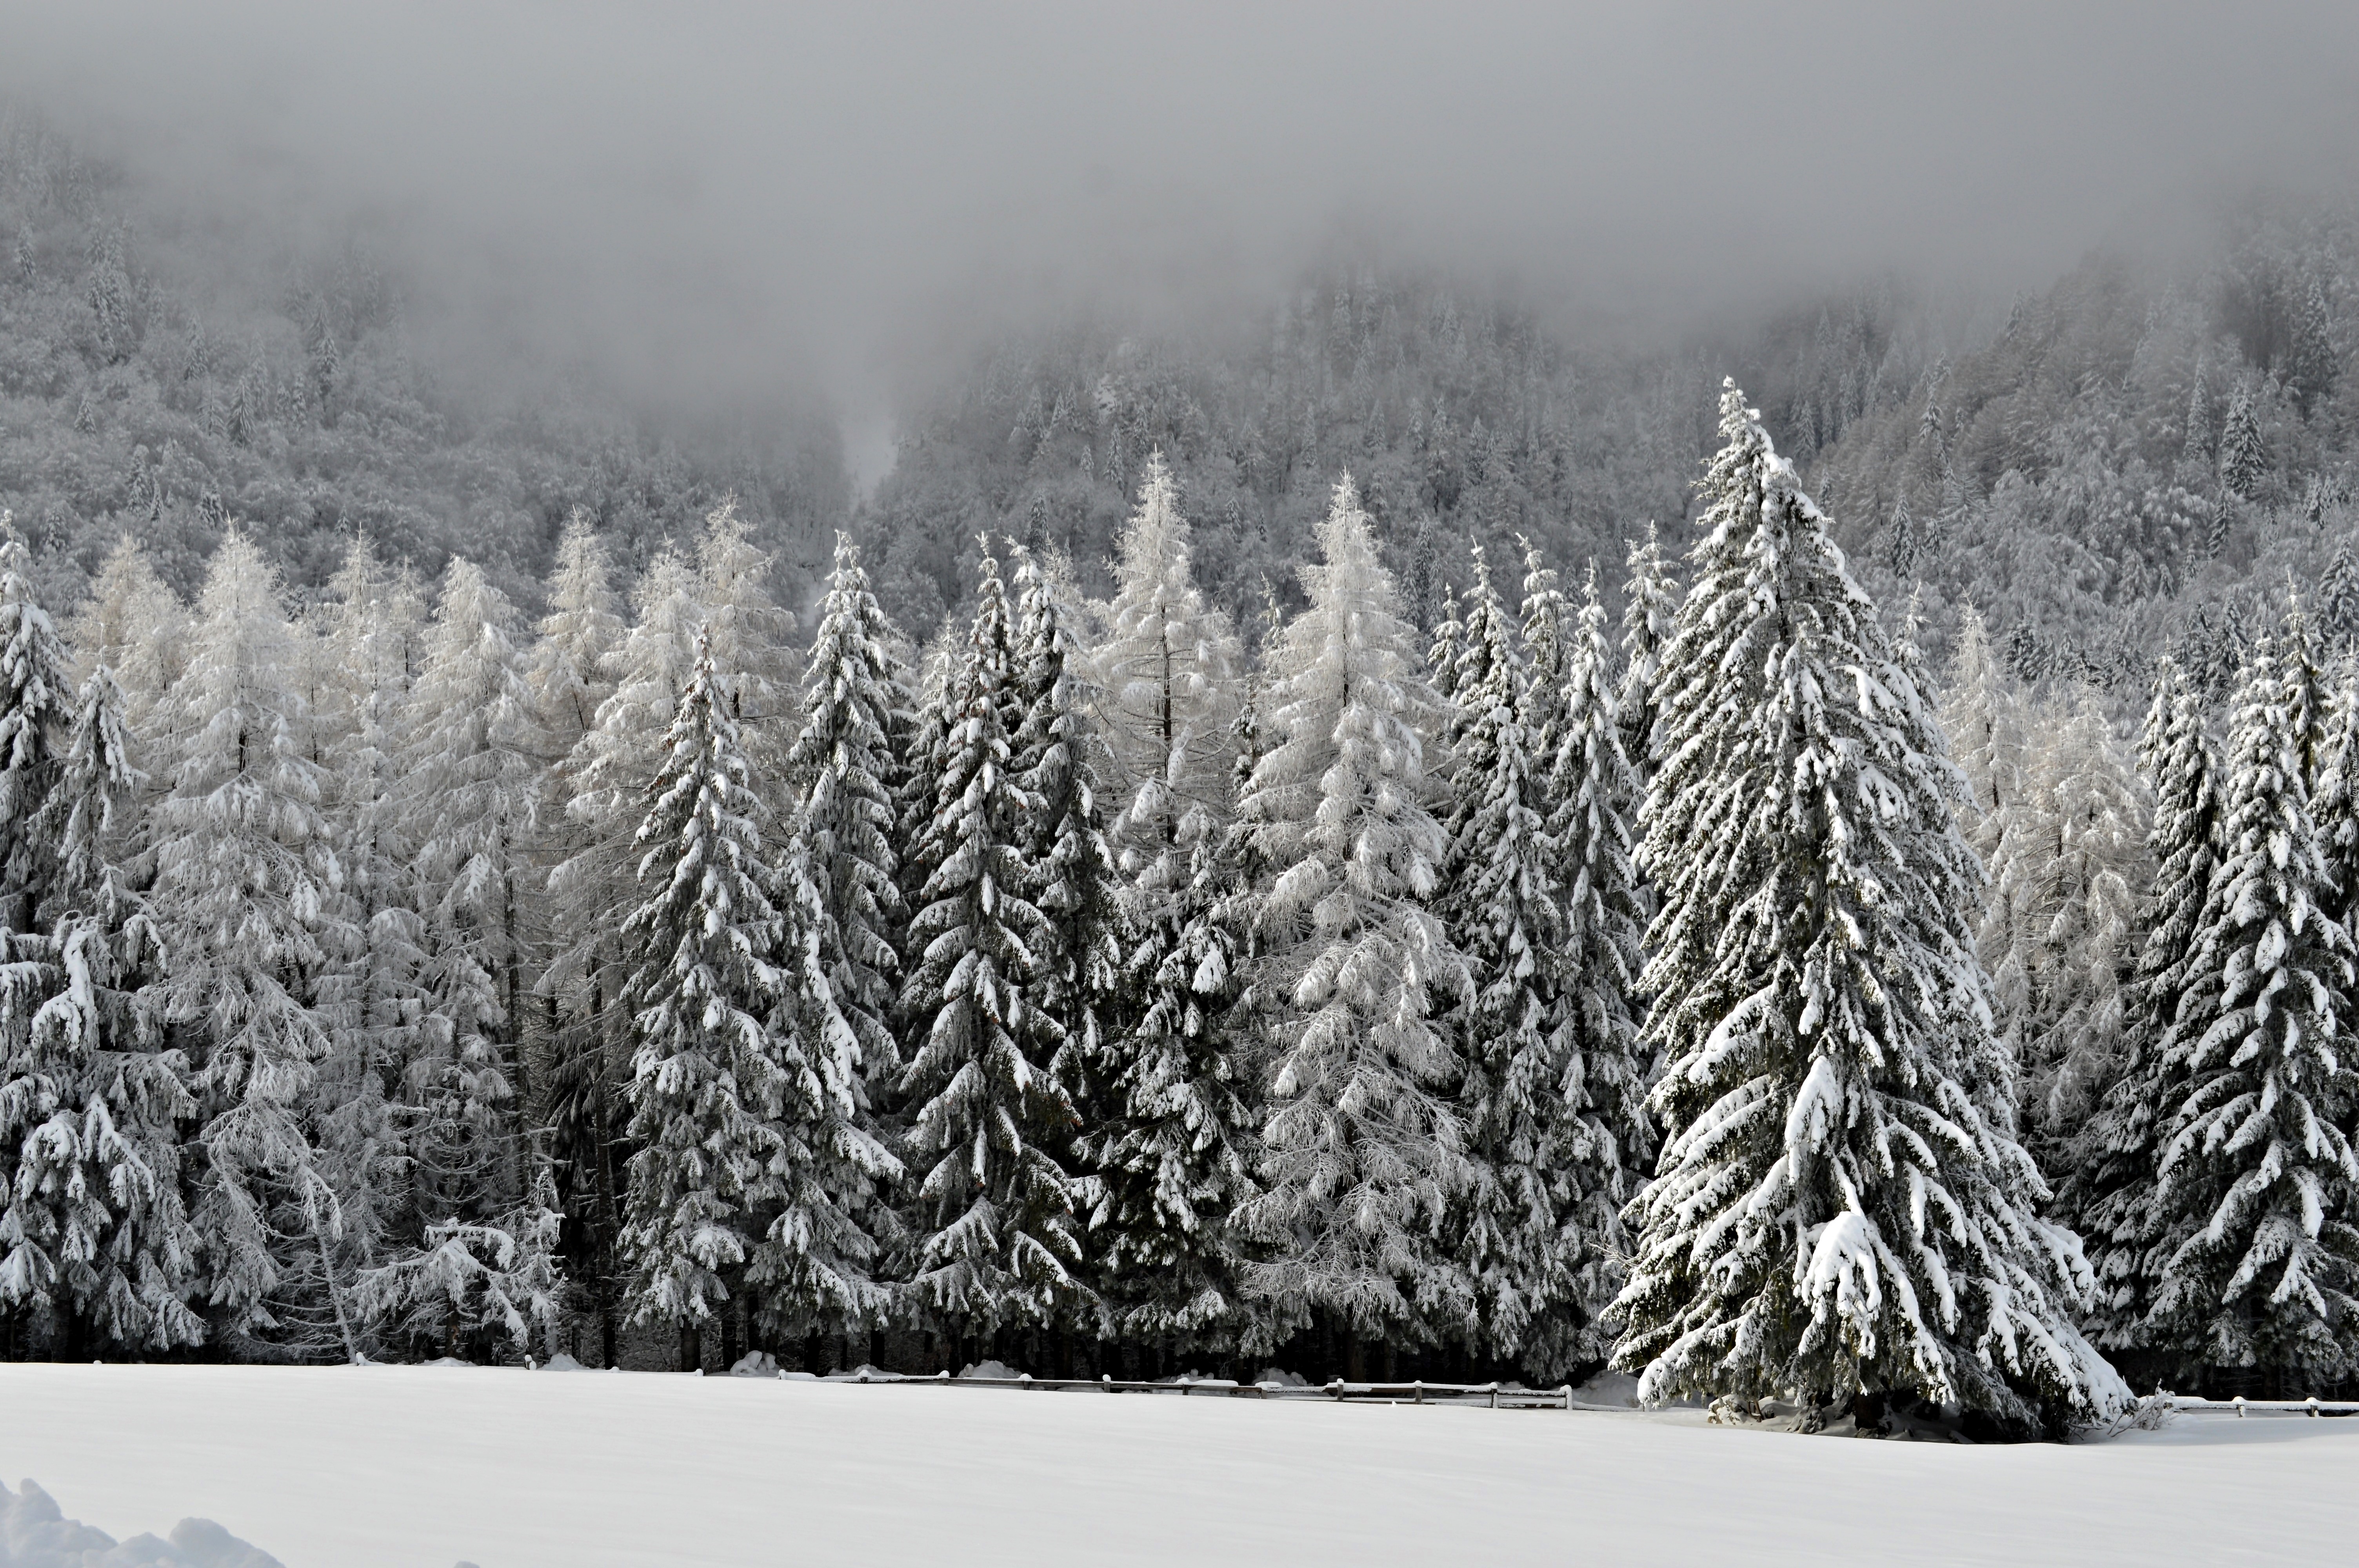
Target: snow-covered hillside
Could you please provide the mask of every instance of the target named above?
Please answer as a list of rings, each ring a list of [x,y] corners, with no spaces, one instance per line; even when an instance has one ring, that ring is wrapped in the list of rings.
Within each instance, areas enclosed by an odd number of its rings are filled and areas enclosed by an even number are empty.
[[[652,1564],[1060,1564],[1736,1563],[1762,1568],[1847,1556],[1881,1562],[2002,1564],[2337,1561],[2359,1530],[2359,1420],[2183,1418],[2168,1430],[2077,1446],[1968,1447],[1810,1438],[1709,1427],[1699,1413],[1623,1414],[1360,1406],[495,1369],[16,1366],[0,1367],[0,1476],[36,1478],[71,1516],[121,1537],[202,1515],[295,1568],[647,1568]]]

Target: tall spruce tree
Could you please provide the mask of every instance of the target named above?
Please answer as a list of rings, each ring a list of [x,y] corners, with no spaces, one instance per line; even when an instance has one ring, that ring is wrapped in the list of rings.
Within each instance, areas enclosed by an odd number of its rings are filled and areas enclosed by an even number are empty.
[[[1723,446],[1701,483],[1705,536],[1690,555],[1694,579],[1657,679],[1661,765],[1647,796],[1645,855],[1660,892],[1645,983],[1654,1000],[1647,1029],[1669,1063],[1652,1101],[1668,1131],[1656,1182],[1632,1206],[1639,1246],[1620,1305],[1629,1323],[1614,1358],[1641,1376],[1641,1397],[1916,1397],[1962,1404],[2018,1429],[2112,1411],[2126,1390],[2072,1325],[2088,1285],[2077,1238],[2033,1212],[2047,1191],[2013,1134],[2006,1061],[1989,1034],[1987,988],[1967,925],[1981,877],[1951,816],[1960,784],[1931,714],[1797,480],[1731,381],[1721,402]]]
[[[1051,1067],[1086,1120],[1097,1120],[1110,1097],[1106,1080],[1120,1068],[1125,1024],[1119,980],[1127,937],[1118,878],[1097,787],[1103,746],[1089,716],[1092,704],[1084,687],[1086,657],[1073,636],[1057,584],[1029,551],[1017,550],[1016,575],[1018,607],[1013,681],[1021,709],[1010,765],[1030,802],[1020,854],[1029,878],[1027,894],[1044,918],[1031,996],[1062,1044]]]
[[[638,837],[643,898],[624,925],[636,966],[623,993],[635,1040],[627,1222],[622,1237],[636,1316],[676,1325],[686,1367],[701,1365],[700,1328],[734,1297],[750,1293],[762,1318],[777,1332],[873,1323],[886,1303],[869,1270],[877,1248],[861,1221],[876,1181],[895,1173],[893,1158],[857,1125],[858,1045],[831,995],[819,949],[821,904],[800,854],[772,838],[731,699],[731,683],[701,637],[691,676],[680,699]]]
[[[1091,1219],[1100,1291],[1117,1333],[1134,1340],[1225,1346],[1251,1338],[1227,1220],[1251,1192],[1251,1124],[1232,1017],[1241,981],[1236,933],[1221,914],[1234,888],[1228,838],[1241,655],[1224,617],[1207,608],[1192,579],[1189,526],[1178,505],[1177,486],[1159,452],[1151,457],[1138,503],[1121,543],[1108,640],[1093,654],[1104,737],[1120,798],[1113,835],[1131,876],[1125,890],[1130,935],[1122,980],[1136,1020],[1117,1038],[1103,1069],[1103,1105],[1086,1138],[1085,1161],[1096,1180]]]
[[[1246,1285],[1287,1325],[1323,1314],[1359,1345],[1455,1333],[1472,1310],[1470,1284],[1441,1235],[1450,1199],[1468,1180],[1463,1125],[1452,1103],[1463,1067],[1439,1018],[1471,992],[1465,963],[1427,903],[1437,892],[1448,839],[1430,812],[1425,753],[1445,708],[1426,678],[1354,484],[1344,476],[1319,530],[1323,563],[1303,568],[1310,604],[1287,625],[1273,652],[1267,704],[1273,743],[1259,762],[1243,808],[1266,870],[1255,909],[1281,1044],[1263,1124],[1265,1192],[1240,1206],[1239,1226],[1265,1252],[1246,1268]]]
[[[1623,673],[1619,695],[1625,752],[1643,782],[1651,777],[1656,762],[1657,678],[1664,653],[1674,633],[1680,603],[1677,583],[1668,565],[1656,524],[1649,522],[1646,540],[1632,546],[1628,553],[1622,643]]]
[[[2159,1132],[2180,1094],[2180,1074],[2164,1049],[2182,998],[2192,986],[2199,918],[2220,863],[2223,771],[2207,735],[2201,695],[2175,661],[2164,659],[2141,734],[2140,762],[2154,796],[2147,842],[2156,878],[2138,923],[2144,934],[2125,1000],[2126,1055],[2101,1097],[2059,1189],[2057,1212],[2084,1236],[2096,1285],[2089,1330],[2104,1348],[2139,1374],[2162,1369],[2146,1351],[2146,1319],[2154,1298],[2161,1234],[2156,1177]]]
[[[899,887],[894,784],[900,771],[891,738],[907,726],[911,700],[894,651],[895,634],[875,600],[852,536],[838,533],[829,588],[805,670],[804,724],[788,762],[799,795],[797,820],[821,899],[821,945],[832,994],[859,1044],[864,1078],[889,1083],[902,1064],[890,1020],[902,964],[898,950],[908,920]]]
[[[2352,986],[2352,938],[2321,905],[2329,882],[2303,777],[2301,707],[2309,676],[2265,638],[2247,659],[2230,741],[2220,860],[2195,925],[2188,986],[2163,1048],[2175,1092],[2156,1163],[2160,1237],[2145,1343],[2182,1370],[2234,1379],[2243,1368],[2332,1380],[2346,1374],[2359,1350],[2359,1172],[2347,1129],[2359,1086],[2338,1048],[2335,998]]]
[[[1079,1128],[1071,1096],[1049,1065],[1064,1044],[1058,1020],[1038,1004],[1038,955],[1054,941],[1048,916],[1031,900],[1035,873],[1023,859],[1038,804],[1014,773],[1015,738],[1026,719],[1015,625],[986,542],[974,619],[962,664],[945,687],[933,808],[916,854],[929,871],[909,938],[915,961],[905,989],[905,1007],[917,1031],[901,1087],[915,1107],[908,1146],[921,1167],[912,1253],[914,1305],[957,1336],[1061,1322],[1086,1306],[1075,1181],[1063,1162]]]
[[[36,742],[22,706],[0,719],[16,755],[47,755],[55,764],[40,800],[17,799],[47,871],[30,932],[0,928],[0,1315],[48,1316],[53,1354],[63,1360],[95,1346],[139,1352],[169,1350],[202,1340],[203,1322],[189,1305],[200,1248],[183,1206],[180,1124],[196,1113],[184,1055],[167,1046],[147,989],[161,957],[145,904],[116,860],[118,808],[134,803],[139,777],[130,764],[123,697],[108,669],[99,665],[84,679],[67,721]],[[0,546],[0,611],[11,623],[11,662],[38,660],[42,650],[25,624],[40,613],[8,556],[14,538]],[[21,700],[30,683],[22,665],[11,668],[8,693]]]
[[[190,1053],[200,1105],[194,1221],[203,1240],[205,1292],[219,1331],[249,1353],[358,1346],[329,1252],[342,1222],[335,1191],[318,1167],[308,1115],[318,1065],[333,1045],[317,990],[321,977],[350,948],[353,933],[339,913],[335,834],[321,808],[325,770],[311,759],[305,708],[290,684],[296,651],[273,574],[252,542],[234,530],[217,549],[201,598],[179,700],[184,743],[171,791],[158,806],[153,908],[168,966],[158,994],[174,1042]]]

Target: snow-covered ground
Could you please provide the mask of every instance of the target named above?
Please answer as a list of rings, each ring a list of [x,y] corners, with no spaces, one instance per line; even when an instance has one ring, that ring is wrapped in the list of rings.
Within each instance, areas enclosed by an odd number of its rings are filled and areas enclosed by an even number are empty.
[[[1709,1427],[1700,1415],[1467,1410],[451,1368],[291,1369],[0,1365],[0,1477],[38,1479],[66,1513],[120,1538],[201,1515],[294,1568],[647,1568],[658,1564],[1070,1564],[1741,1563],[1758,1568],[1832,1561],[2004,1564],[2343,1561],[2359,1533],[2359,1420],[2186,1418],[2164,1431],[2079,1446],[1968,1447],[1821,1438]]]

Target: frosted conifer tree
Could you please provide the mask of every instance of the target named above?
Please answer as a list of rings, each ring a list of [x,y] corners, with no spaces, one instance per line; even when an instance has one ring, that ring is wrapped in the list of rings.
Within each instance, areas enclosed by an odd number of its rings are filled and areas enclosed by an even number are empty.
[[[1632,546],[1628,555],[1622,645],[1623,675],[1619,696],[1625,753],[1643,781],[1651,776],[1656,763],[1655,731],[1658,719],[1656,680],[1663,653],[1673,635],[1680,600],[1676,583],[1666,560],[1656,525],[1649,522],[1646,541]]]
[[[2327,873],[2326,889],[2319,895],[2321,908],[2348,932],[2354,931],[2354,910],[2359,910],[2359,657],[2346,654],[2336,663],[2324,691],[2324,720],[2320,778],[2310,804]],[[2359,1022],[2352,1005],[2359,996],[2345,994],[2338,1033],[2359,1033]]]
[[[143,546],[127,534],[107,556],[86,600],[66,623],[67,639],[83,676],[102,665],[110,670],[123,693],[133,766],[144,775],[142,794],[128,816],[136,819],[170,784],[179,740],[173,729],[177,709],[166,699],[183,671],[187,654],[189,614],[157,573]],[[125,819],[120,829],[136,838],[141,823]]]
[[[1951,816],[1960,784],[1933,718],[1810,501],[1732,382],[1722,398],[1722,446],[1701,485],[1705,536],[1690,556],[1695,576],[1657,680],[1661,766],[1647,796],[1645,853],[1660,896],[1645,982],[1654,1003],[1646,1030],[1669,1062],[1652,1100],[1667,1131],[1657,1179],[1631,1209],[1641,1236],[1620,1306],[1629,1324],[1614,1359],[1641,1376],[1641,1397],[1920,1397],[1961,1403],[2017,1429],[2113,1411],[2127,1390],[2072,1326],[2088,1286],[2077,1238],[2033,1212],[2047,1192],[2008,1123],[2010,1095],[1968,925],[1980,872]]]
[[[454,557],[446,575],[417,683],[397,799],[423,927],[422,1018],[408,1077],[423,1124],[410,1144],[419,1217],[428,1226],[460,1220],[505,1229],[517,1245],[548,1230],[535,1212],[535,1182],[524,1129],[529,1087],[523,1034],[539,912],[533,862],[544,751],[536,695],[527,682],[516,610],[473,563]]]
[[[1121,546],[1108,640],[1094,654],[1107,748],[1126,793],[1114,829],[1130,872],[1125,988],[1137,1012],[1107,1074],[1106,1102],[1089,1137],[1088,1156],[1099,1182],[1091,1224],[1101,1256],[1102,1287],[1121,1333],[1136,1339],[1229,1343],[1250,1332],[1237,1291],[1227,1217],[1252,1190],[1250,1117],[1232,1016],[1242,979],[1236,931],[1221,914],[1234,888],[1227,843],[1243,657],[1225,617],[1207,608],[1192,579],[1190,535],[1171,474],[1155,453]]]
[[[2265,639],[2247,659],[2230,741],[2220,863],[2197,920],[2188,987],[2163,1049],[2176,1098],[2158,1141],[2159,1271],[2145,1328],[2146,1345],[2184,1369],[2264,1368],[2329,1380],[2345,1376],[2359,1349],[2359,1169],[2346,1131],[2355,1085],[2336,1037],[2336,998],[2352,985],[2352,939],[2321,905],[2327,875],[2303,782],[2297,709],[2305,678]]]
[[[1654,1154],[1657,1133],[1647,1102],[1647,1065],[1639,1042],[1636,1000],[1647,906],[1632,811],[1643,794],[1636,767],[1625,752],[1613,658],[1593,568],[1564,666],[1562,740],[1549,756],[1548,838],[1565,908],[1563,939],[1554,957],[1560,978],[1556,1065],[1561,1119],[1547,1147],[1531,1134],[1531,1169],[1552,1173],[1561,1186],[1556,1244],[1569,1280],[1558,1307],[1537,1324],[1525,1360],[1545,1378],[1604,1357],[1612,1346],[1607,1322],[1632,1245],[1622,1217]]]
[[[1074,1271],[1081,1260],[1076,1183],[1061,1162],[1079,1128],[1071,1097],[1049,1066],[1063,1044],[1056,1020],[1037,1004],[1037,956],[1053,942],[1048,918],[1030,900],[1034,871],[1022,860],[1037,803],[1011,772],[1015,736],[1025,719],[1016,637],[996,565],[986,550],[965,658],[945,690],[934,808],[916,854],[929,870],[910,934],[911,965],[903,1001],[916,1032],[901,1087],[914,1108],[908,1143],[919,1167],[911,1283],[916,1304],[960,1336],[1055,1321],[1088,1301]]]
[[[327,800],[343,876],[341,910],[353,925],[353,946],[320,980],[318,1002],[336,1047],[319,1065],[316,1132],[320,1168],[338,1195],[342,1225],[331,1261],[338,1276],[378,1264],[400,1241],[416,1238],[409,1208],[411,1167],[406,1122],[414,1130],[417,1111],[407,1092],[424,1008],[422,931],[414,896],[410,849],[396,795],[415,672],[423,660],[427,610],[414,579],[387,572],[364,539],[354,538],[322,607],[315,651],[322,667],[312,725],[314,748],[329,767]]]
[[[636,1044],[630,1094],[634,1142],[624,1247],[637,1317],[676,1325],[688,1365],[698,1364],[697,1328],[741,1290],[777,1330],[834,1328],[875,1321],[886,1302],[869,1272],[877,1247],[860,1219],[876,1182],[897,1172],[892,1157],[856,1124],[860,1048],[831,996],[820,950],[821,900],[799,854],[771,837],[730,697],[735,685],[700,638],[696,665],[667,736],[669,752],[651,787],[651,804],[637,835],[643,899],[625,923],[636,966],[624,995]]]
[[[336,913],[341,872],[332,827],[321,808],[325,770],[311,759],[303,705],[289,685],[294,643],[272,573],[251,541],[234,530],[218,547],[198,605],[186,676],[178,693],[186,741],[171,791],[158,806],[153,911],[168,967],[158,994],[176,1044],[186,1041],[204,1122],[197,1139],[195,1223],[205,1245],[205,1293],[224,1335],[251,1343],[282,1330],[328,1333],[357,1348],[326,1254],[342,1222],[333,1188],[318,1169],[305,1118],[317,1065],[332,1044],[314,989],[317,979],[351,946],[353,932]],[[303,1297],[293,1303],[278,1292],[289,1268]]]
[[[2220,476],[2226,492],[2248,500],[2256,494],[2267,470],[2268,458],[2250,388],[2240,384],[2232,399],[2221,441],[2219,456]]]
[[[2096,694],[2083,689],[2069,720],[2048,726],[2048,739],[2032,758],[2030,783],[2044,828],[2039,864],[2031,870],[2032,902],[2039,925],[2033,969],[2037,995],[2021,1065],[2027,1144],[2047,1172],[2059,1178],[2082,1162],[2079,1139],[2104,1089],[2122,1073],[2129,1049],[2125,983],[2136,960],[2136,925],[2154,874],[2147,852],[2147,812],[2131,772],[2116,752],[2112,728]]]
[[[2348,654],[2359,645],[2359,563],[2354,560],[2351,539],[2347,536],[2338,544],[2321,579],[2317,625],[2323,651],[2330,657]]]
[[[805,722],[789,761],[799,795],[798,820],[821,899],[821,947],[835,1001],[859,1044],[864,1073],[872,1079],[897,1075],[901,1057],[890,1021],[902,961],[897,949],[908,922],[899,887],[892,782],[898,772],[890,736],[907,723],[911,698],[897,669],[892,628],[877,604],[851,536],[839,532],[829,589],[806,667]]]
[[[66,732],[72,711],[73,685],[67,651],[49,613],[37,600],[32,585],[30,555],[5,512],[0,512],[0,933],[25,934],[36,930],[44,894],[56,876],[56,844],[36,830],[35,817],[59,779]]]
[[[2164,1049],[2181,1000],[2192,984],[2199,919],[2220,862],[2223,770],[2207,736],[2201,696],[2177,663],[2165,659],[2141,735],[2139,758],[2154,798],[2147,843],[2156,877],[2139,923],[2144,934],[2125,1001],[2126,1054],[2080,1140],[2078,1159],[2063,1174],[2056,1208],[2083,1234],[2096,1283],[2090,1329],[2109,1352],[2143,1361],[2144,1325],[2158,1275],[2160,1217],[2156,1202],[2159,1131],[2179,1095],[2178,1076]]]
[[[801,671],[795,616],[777,603],[770,580],[772,557],[755,543],[750,522],[741,514],[733,496],[708,515],[699,548],[699,599],[703,611],[700,622],[711,642],[715,666],[732,681],[728,697],[743,731],[756,788],[779,810],[788,797],[786,759],[799,730]]]
[[[196,1114],[184,1056],[167,1046],[146,989],[160,957],[145,905],[113,855],[117,807],[132,801],[139,779],[130,765],[122,696],[103,665],[84,679],[71,719],[54,736],[55,773],[26,826],[46,848],[49,871],[35,932],[0,931],[0,1312],[49,1314],[59,1359],[80,1353],[87,1336],[134,1351],[167,1350],[201,1341],[203,1322],[189,1305],[200,1248],[182,1205],[179,1123]],[[38,608],[12,582],[7,610],[17,627]]]
[[[1097,783],[1103,747],[1089,718],[1085,656],[1075,640],[1057,587],[1029,552],[1017,552],[1016,579],[1019,605],[1014,683],[1023,710],[1010,764],[1031,804],[1023,818],[1028,832],[1020,850],[1029,879],[1027,893],[1044,919],[1030,998],[1051,1022],[1062,1044],[1051,1069],[1091,1120],[1103,1113],[1106,1078],[1120,1067],[1121,1037],[1125,1032],[1119,985],[1127,933],[1121,905],[1121,886],[1107,838]]]
[[[1240,1207],[1239,1226],[1265,1252],[1246,1268],[1246,1286],[1288,1325],[1321,1312],[1358,1341],[1456,1330],[1472,1310],[1470,1284],[1440,1234],[1450,1198],[1468,1178],[1462,1124],[1451,1103],[1463,1066],[1436,1016],[1464,1001],[1472,990],[1464,962],[1427,903],[1437,892],[1448,839],[1430,811],[1425,744],[1444,718],[1443,704],[1424,676],[1391,579],[1378,559],[1355,484],[1343,477],[1318,532],[1324,561],[1303,569],[1310,601],[1272,648],[1266,717],[1272,735],[1244,804],[1256,850],[1268,869],[1256,909],[1280,1046],[1263,1124],[1265,1192]]]

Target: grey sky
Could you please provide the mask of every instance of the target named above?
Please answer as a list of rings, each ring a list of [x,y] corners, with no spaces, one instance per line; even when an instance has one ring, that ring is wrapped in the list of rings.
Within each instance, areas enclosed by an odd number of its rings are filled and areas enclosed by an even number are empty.
[[[1374,242],[1388,255],[1516,276],[1527,287],[1602,309],[1681,310],[1897,265],[2000,288],[2038,284],[2129,215],[2247,178],[2321,178],[2359,138],[2359,5],[222,5],[0,4],[0,83],[175,191],[309,213],[330,231],[357,210],[400,232],[410,258],[454,301],[494,304],[560,347],[579,341],[670,377],[723,383],[809,372],[856,409],[876,403],[895,373],[975,330],[975,316],[1092,297],[1151,308],[1190,308],[1258,290],[1337,242]]]

